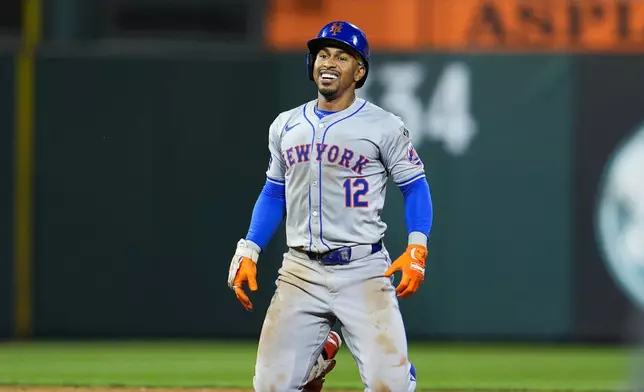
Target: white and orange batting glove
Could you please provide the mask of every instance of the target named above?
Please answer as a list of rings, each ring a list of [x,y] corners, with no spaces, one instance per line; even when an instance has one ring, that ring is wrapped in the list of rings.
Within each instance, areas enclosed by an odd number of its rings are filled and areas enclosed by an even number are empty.
[[[257,291],[258,287],[256,279],[256,265],[259,255],[258,247],[251,242],[242,239],[238,241],[236,251],[229,266],[228,286],[233,289],[237,298],[247,311],[253,310],[253,306],[248,296],[242,288],[243,284],[247,283],[251,292]]]
[[[413,294],[417,291],[424,279],[425,269],[425,262],[427,254],[427,249],[425,246],[416,244],[409,244],[405,252],[397,259],[391,265],[384,274],[385,277],[391,277],[394,272],[398,271],[402,271],[402,277],[400,282],[396,288],[397,297],[404,298]]]

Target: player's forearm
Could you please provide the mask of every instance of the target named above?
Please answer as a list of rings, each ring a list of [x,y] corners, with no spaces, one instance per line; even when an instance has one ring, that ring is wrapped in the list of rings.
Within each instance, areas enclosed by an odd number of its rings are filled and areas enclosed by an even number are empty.
[[[407,185],[400,187],[404,197],[405,220],[408,231],[408,244],[417,244],[427,246],[428,237],[431,230],[433,217],[433,209],[431,196],[427,180],[423,177]]]
[[[245,239],[255,244],[260,248],[258,251],[263,250],[269,242],[283,219],[286,207],[285,192],[285,187],[269,181],[267,181],[262,190],[255,204],[252,215],[249,230]]]

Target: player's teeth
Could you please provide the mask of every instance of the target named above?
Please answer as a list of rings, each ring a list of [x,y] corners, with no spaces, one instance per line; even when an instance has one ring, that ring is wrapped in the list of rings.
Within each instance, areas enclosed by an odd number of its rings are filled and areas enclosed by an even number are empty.
[[[328,79],[336,79],[337,77],[337,75],[331,74],[323,74],[322,77]]]

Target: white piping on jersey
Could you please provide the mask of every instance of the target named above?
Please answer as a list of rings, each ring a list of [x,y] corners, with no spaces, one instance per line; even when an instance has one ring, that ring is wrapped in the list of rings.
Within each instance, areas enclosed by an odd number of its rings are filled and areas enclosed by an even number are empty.
[[[267,176],[267,181],[268,181],[274,184],[282,186],[285,186],[285,181],[281,181],[276,179],[271,178]]]
[[[396,183],[396,185],[400,187],[408,185],[417,180],[421,178],[423,178],[427,176],[423,173],[421,174],[419,174],[411,178],[399,183]]]

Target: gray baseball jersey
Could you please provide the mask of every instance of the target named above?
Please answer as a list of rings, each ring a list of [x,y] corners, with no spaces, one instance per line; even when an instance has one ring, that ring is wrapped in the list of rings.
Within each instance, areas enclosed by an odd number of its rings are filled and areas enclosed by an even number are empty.
[[[285,185],[287,245],[291,248],[285,254],[276,284],[277,288],[266,315],[260,336],[254,381],[255,391],[298,391],[316,358],[320,355],[322,345],[336,319],[340,321],[344,339],[358,365],[366,392],[385,390],[414,392],[416,383],[411,363],[408,359],[406,335],[392,280],[383,274],[392,263],[386,248],[343,265],[327,265],[311,259],[303,251],[324,252],[347,246],[376,243],[383,238],[387,225],[379,218],[385,201],[387,178],[392,177],[394,182],[402,186],[424,177],[424,167],[414,149],[408,132],[399,118],[369,102],[357,98],[348,109],[319,118],[315,112],[315,100],[280,114],[270,126],[269,138],[270,160],[267,172],[268,181]]]
[[[375,243],[383,238],[387,226],[381,219],[381,211],[384,206],[387,180],[389,176],[401,187],[425,176],[423,164],[414,148],[408,131],[400,118],[368,101],[358,98],[346,110],[319,118],[314,111],[316,100],[279,114],[270,126],[269,135],[270,160],[267,175],[269,181],[285,185],[286,203],[286,226],[287,246],[294,248],[321,253],[341,247]]]

